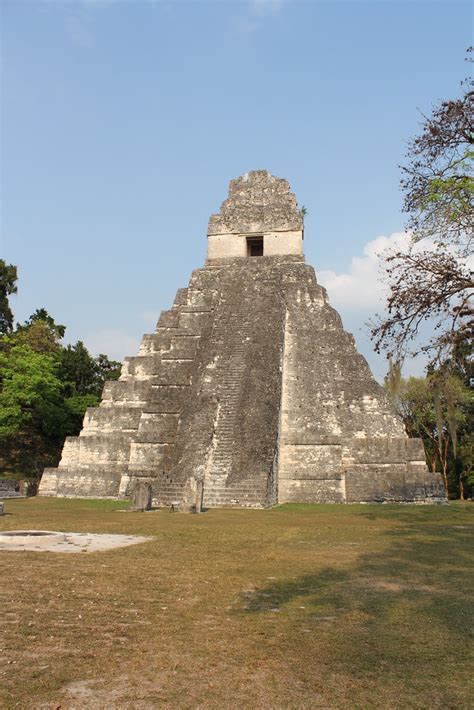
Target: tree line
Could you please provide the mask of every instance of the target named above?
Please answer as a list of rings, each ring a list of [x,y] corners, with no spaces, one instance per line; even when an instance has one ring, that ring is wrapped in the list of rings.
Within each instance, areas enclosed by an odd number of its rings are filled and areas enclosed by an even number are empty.
[[[65,436],[79,434],[86,408],[98,405],[104,382],[119,378],[120,363],[109,359],[104,353],[94,358],[81,341],[66,346],[62,344],[66,328],[55,321],[44,308],[37,309],[24,323],[15,323],[8,297],[17,292],[17,268],[0,259],[0,474],[21,478],[30,477],[39,478],[45,466],[57,466]]]
[[[409,250],[387,254],[385,280],[390,285],[386,312],[371,323],[371,334],[377,351],[387,353],[390,365],[386,386],[396,408],[403,417],[408,434],[423,438],[429,468],[441,472],[446,491],[452,497],[465,497],[471,493],[474,485],[473,461],[474,457],[473,349],[474,311],[472,305],[473,288],[474,184],[473,172],[474,150],[474,86],[471,77],[461,82],[462,92],[458,98],[441,101],[423,121],[420,133],[408,143],[407,163],[402,166],[401,186],[404,194],[404,210],[408,216],[407,227],[412,236]],[[427,357],[426,375],[422,378],[403,379],[401,375],[404,361],[420,353]],[[469,62],[472,47],[466,56]]]

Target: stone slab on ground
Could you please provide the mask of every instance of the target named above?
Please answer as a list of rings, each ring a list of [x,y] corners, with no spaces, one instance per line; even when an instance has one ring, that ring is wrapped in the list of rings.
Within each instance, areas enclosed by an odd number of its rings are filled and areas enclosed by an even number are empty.
[[[18,531],[5,531],[0,534],[0,550],[71,553],[96,552],[147,542],[153,538],[139,536],[115,534],[102,534],[61,532],[38,530],[20,530]]]

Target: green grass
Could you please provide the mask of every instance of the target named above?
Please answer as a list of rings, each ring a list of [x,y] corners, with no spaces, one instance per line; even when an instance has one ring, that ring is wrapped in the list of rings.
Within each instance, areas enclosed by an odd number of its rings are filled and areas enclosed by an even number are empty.
[[[4,688],[1,703],[13,708],[198,708],[470,708],[474,706],[472,688],[472,578],[474,503],[452,503],[448,506],[286,505],[268,511],[214,510],[201,515],[118,512],[126,507],[123,502],[33,498],[7,501],[0,527],[143,534],[154,537],[149,543],[100,553],[72,555],[49,553],[1,552],[1,627],[0,683]]]

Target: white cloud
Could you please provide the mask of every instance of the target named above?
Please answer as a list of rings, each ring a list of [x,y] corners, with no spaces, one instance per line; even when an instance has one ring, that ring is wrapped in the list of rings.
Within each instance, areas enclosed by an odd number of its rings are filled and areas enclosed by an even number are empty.
[[[411,243],[411,235],[404,232],[397,232],[387,236],[380,236],[366,243],[362,251],[362,255],[353,257],[347,272],[338,273],[331,270],[325,270],[317,273],[318,282],[327,289],[330,303],[341,315],[345,329],[353,333],[358,349],[366,358],[376,378],[381,382],[388,369],[386,355],[378,355],[374,352],[367,324],[370,319],[374,318],[376,313],[383,313],[388,292],[386,283],[383,279],[383,255],[390,251],[407,251]],[[404,376],[419,376],[423,374],[426,361],[424,356],[405,360],[403,372]],[[427,248],[430,243],[426,241],[417,248]]]
[[[387,292],[382,279],[382,272],[383,254],[391,250],[407,251],[411,242],[410,235],[403,232],[398,232],[388,236],[380,236],[368,242],[363,249],[363,256],[356,256],[352,258],[348,273],[337,273],[331,270],[322,271],[318,273],[318,281],[327,288],[332,305],[337,308],[342,308],[352,311],[365,311],[368,317],[383,306]]]
[[[127,356],[132,356],[137,354],[140,342],[140,338],[135,337],[123,331],[117,330],[100,330],[102,331],[91,332],[86,334],[83,339],[86,346],[94,356],[104,353],[113,359],[121,361]]]

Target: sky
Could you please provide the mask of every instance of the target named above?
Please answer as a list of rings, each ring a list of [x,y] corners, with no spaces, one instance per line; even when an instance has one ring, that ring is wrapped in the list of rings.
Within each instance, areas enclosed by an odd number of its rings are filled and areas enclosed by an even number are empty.
[[[299,204],[306,206],[305,254],[357,344],[380,380],[386,372],[386,359],[373,353],[365,323],[383,309],[384,283],[380,276],[380,253],[387,247],[407,243],[399,180],[408,140],[419,131],[422,119],[440,99],[460,96],[460,82],[468,73],[464,52],[472,42],[472,7],[469,2],[419,1],[220,0],[1,0],[1,181],[0,257],[18,266],[18,295],[11,298],[13,310],[20,323],[41,306],[66,327],[66,342],[84,341],[94,354],[101,352],[118,359],[135,354],[143,332],[152,332],[160,311],[170,307],[177,289],[186,286],[192,270],[204,264],[208,220],[226,197],[229,180],[252,169],[265,169],[288,180]],[[405,374],[420,373],[420,362],[406,364]]]

